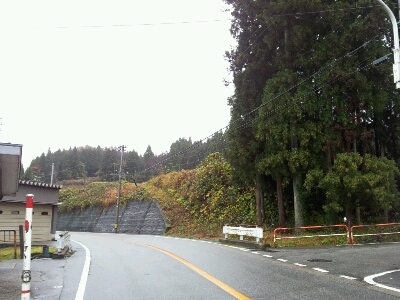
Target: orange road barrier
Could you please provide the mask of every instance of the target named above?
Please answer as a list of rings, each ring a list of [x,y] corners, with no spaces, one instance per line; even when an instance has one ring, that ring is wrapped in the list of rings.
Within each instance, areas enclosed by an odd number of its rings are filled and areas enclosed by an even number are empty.
[[[384,223],[384,224],[364,225],[355,225],[350,228],[350,239],[352,244],[354,244],[354,237],[369,236],[378,236],[385,235],[400,234],[400,232],[399,231],[387,232],[373,233],[357,234],[353,234],[353,230],[356,229],[360,228],[373,227],[381,227],[396,226],[400,226],[400,223]]]
[[[308,226],[293,228],[276,228],[274,231],[274,246],[276,249],[277,241],[277,240],[288,239],[311,238],[318,237],[341,236],[347,236],[347,239],[348,243],[351,243],[348,226],[343,224],[337,224],[339,225],[318,226]],[[277,237],[277,232],[279,231],[296,230],[319,229],[330,228],[334,228],[336,227],[341,227],[345,229],[345,233],[331,234],[317,234],[313,235],[291,236],[283,236]]]

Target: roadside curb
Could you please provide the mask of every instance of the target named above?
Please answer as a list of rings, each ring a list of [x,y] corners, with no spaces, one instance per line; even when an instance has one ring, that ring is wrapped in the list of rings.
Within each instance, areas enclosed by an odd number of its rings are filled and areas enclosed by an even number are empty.
[[[219,238],[219,242],[225,244],[229,244],[243,247],[247,248],[260,250],[265,251],[266,251],[266,248],[270,248],[270,244],[264,243],[260,243],[248,241],[232,239]]]

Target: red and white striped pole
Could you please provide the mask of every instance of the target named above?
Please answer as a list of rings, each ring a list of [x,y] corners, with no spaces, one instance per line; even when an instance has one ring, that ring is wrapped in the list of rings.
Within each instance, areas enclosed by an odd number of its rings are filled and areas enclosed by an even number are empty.
[[[33,212],[34,194],[26,194],[26,210],[25,225],[24,254],[24,258],[22,276],[21,275],[22,283],[21,296],[21,300],[30,300],[30,292],[31,272],[30,268],[31,256],[31,248],[32,226],[32,218]]]

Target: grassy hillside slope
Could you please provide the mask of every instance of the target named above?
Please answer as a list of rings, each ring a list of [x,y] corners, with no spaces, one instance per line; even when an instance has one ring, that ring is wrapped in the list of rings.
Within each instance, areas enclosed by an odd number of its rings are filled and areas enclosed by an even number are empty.
[[[167,220],[169,229],[167,234],[190,237],[209,238],[222,237],[222,226],[227,223],[234,224],[244,223],[249,224],[254,223],[255,209],[253,191],[236,188],[232,183],[231,168],[219,153],[215,153],[208,156],[196,170],[184,170],[161,175],[137,186],[132,183],[122,182],[120,199],[122,206],[131,200],[157,200],[164,213]],[[60,212],[74,210],[82,210],[89,207],[95,207],[103,209],[116,204],[118,193],[118,182],[94,182],[84,186],[72,185],[60,191]]]

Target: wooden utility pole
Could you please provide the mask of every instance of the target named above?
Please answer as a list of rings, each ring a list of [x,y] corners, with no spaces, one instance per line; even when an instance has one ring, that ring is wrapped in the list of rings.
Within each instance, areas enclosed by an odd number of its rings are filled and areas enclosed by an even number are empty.
[[[119,212],[120,199],[121,191],[122,170],[123,154],[125,150],[126,146],[119,146],[118,148],[121,152],[120,164],[119,173],[119,185],[117,202],[116,209],[116,224],[114,225],[115,233],[118,233]]]

